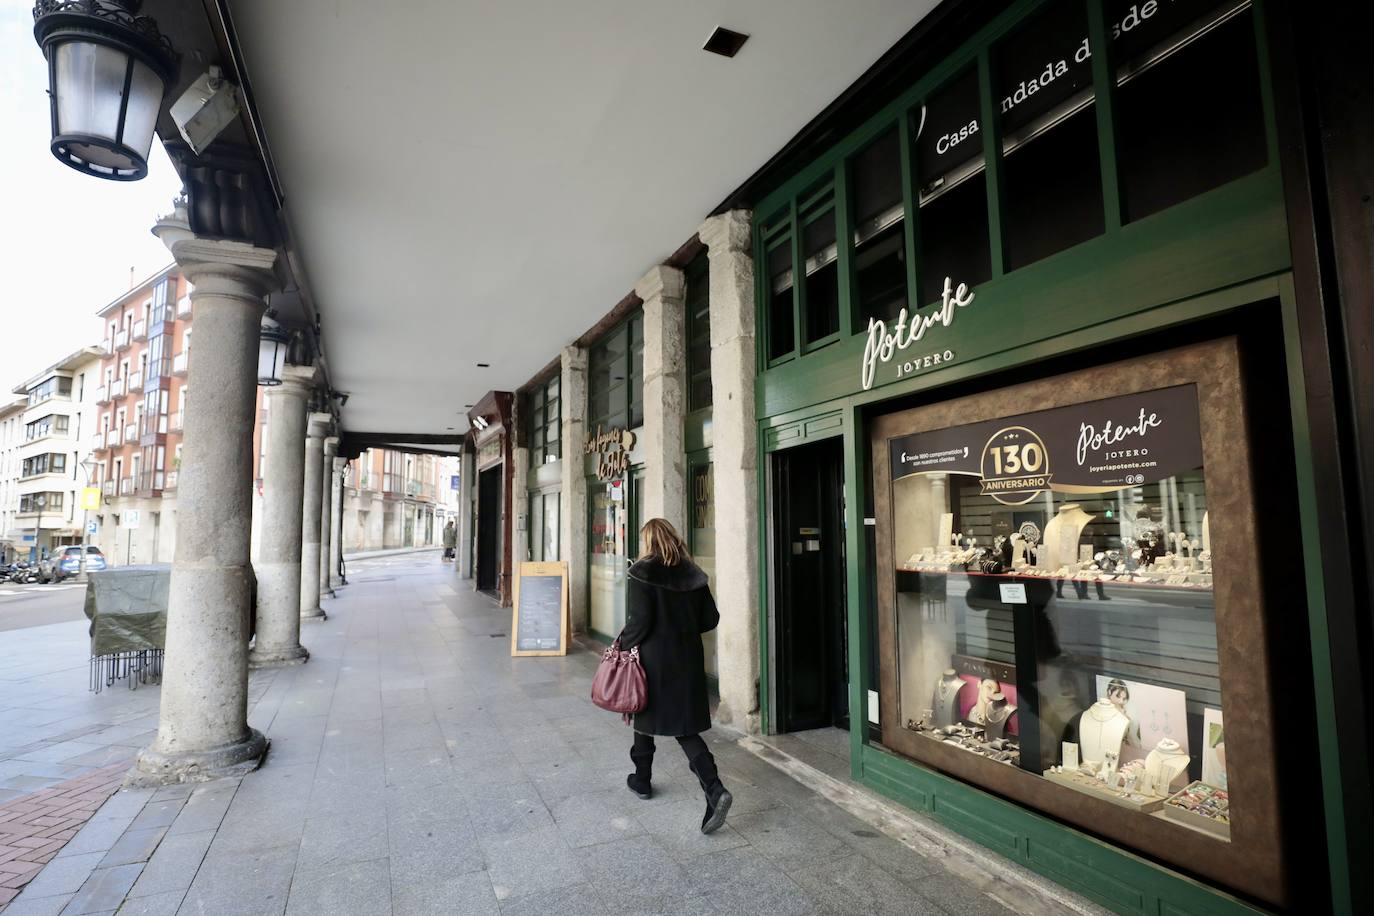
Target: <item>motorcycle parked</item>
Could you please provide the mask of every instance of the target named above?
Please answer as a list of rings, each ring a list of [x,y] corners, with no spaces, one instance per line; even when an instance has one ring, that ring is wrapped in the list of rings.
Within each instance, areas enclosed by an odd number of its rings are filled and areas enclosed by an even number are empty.
[[[39,582],[40,577],[38,568],[30,565],[26,562],[20,561],[11,565],[7,570],[6,581],[15,584],[29,584]]]

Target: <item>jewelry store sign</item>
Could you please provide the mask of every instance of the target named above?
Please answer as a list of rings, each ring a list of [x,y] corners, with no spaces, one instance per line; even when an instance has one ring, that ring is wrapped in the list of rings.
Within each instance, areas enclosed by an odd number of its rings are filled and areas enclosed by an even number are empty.
[[[958,310],[973,304],[975,295],[965,283],[953,284],[951,278],[946,277],[940,305],[929,313],[908,315],[907,309],[903,307],[891,328],[882,319],[870,319],[861,372],[862,390],[868,390],[873,387],[879,363],[886,364],[897,358],[896,377],[900,378],[952,362],[956,356],[951,349],[941,348],[907,359],[900,358],[904,352],[923,340],[927,332],[936,327],[947,328],[953,323]]]
[[[596,433],[587,440],[583,450],[586,455],[598,455],[596,472],[598,480],[609,481],[623,474],[630,467],[630,453],[634,447],[635,439],[634,433],[626,429],[618,427],[605,430],[598,426]]]
[[[888,442],[893,480],[919,474],[960,474],[979,478],[981,493],[1005,505],[1025,505],[1045,491],[1082,494],[1107,492],[1157,482],[1203,466],[1196,387],[1188,384],[894,438]]]

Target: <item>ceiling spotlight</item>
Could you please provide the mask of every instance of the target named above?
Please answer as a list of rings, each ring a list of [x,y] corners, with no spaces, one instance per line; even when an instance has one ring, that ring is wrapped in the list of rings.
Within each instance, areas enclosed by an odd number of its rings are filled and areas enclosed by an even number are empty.
[[[479,368],[490,368],[490,363],[480,362],[475,365]]]
[[[472,419],[472,424],[479,430],[484,430],[488,428],[490,424],[488,422],[483,416],[478,416]]]
[[[729,58],[733,58],[748,39],[749,35],[718,26],[712,33],[703,46],[703,50]]]

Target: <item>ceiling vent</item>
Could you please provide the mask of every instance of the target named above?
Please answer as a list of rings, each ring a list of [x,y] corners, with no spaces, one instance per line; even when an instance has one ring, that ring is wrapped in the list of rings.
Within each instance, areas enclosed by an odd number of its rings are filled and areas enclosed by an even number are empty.
[[[729,58],[733,58],[748,39],[748,35],[717,26],[702,48],[709,52]]]

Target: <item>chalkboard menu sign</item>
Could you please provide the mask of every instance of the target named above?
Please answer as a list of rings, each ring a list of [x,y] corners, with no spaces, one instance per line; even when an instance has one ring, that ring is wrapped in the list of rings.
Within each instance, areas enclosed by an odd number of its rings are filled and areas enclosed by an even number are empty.
[[[515,584],[511,652],[512,656],[566,655],[569,638],[567,570],[567,562],[527,562],[520,564]]]

